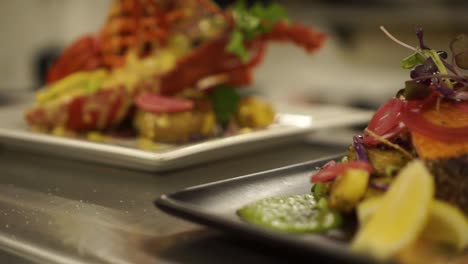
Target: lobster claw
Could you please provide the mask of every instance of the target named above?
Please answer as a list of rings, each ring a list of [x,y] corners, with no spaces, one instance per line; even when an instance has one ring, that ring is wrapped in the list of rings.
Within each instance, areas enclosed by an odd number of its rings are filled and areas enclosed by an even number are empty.
[[[87,35],[76,40],[73,44],[66,48],[60,57],[55,62],[49,70],[47,76],[47,83],[52,83],[63,78],[64,77],[78,71],[91,71],[103,66],[101,60],[101,51],[98,36],[92,35]]]

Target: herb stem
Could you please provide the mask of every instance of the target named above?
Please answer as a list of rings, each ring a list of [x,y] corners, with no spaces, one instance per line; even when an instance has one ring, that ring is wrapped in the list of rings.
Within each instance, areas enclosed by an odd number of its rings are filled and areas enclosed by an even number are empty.
[[[413,78],[414,81],[431,79],[434,78],[447,78],[455,80],[458,80],[465,83],[466,81],[467,83],[467,77],[465,76],[456,75],[448,74],[429,74],[431,75],[426,75]]]
[[[418,52],[418,49],[414,47],[399,40],[390,33],[382,26],[380,26],[380,28],[389,38],[395,42],[400,45],[416,52]]]
[[[431,57],[434,63],[438,69],[441,74],[448,74],[447,70],[442,60],[435,50],[429,50],[427,53],[428,56]],[[442,79],[447,86],[448,88],[453,89],[453,86],[449,79],[445,78],[442,78]]]
[[[367,127],[365,130],[365,134],[366,133],[382,143],[393,148],[398,151],[399,151],[404,155],[411,159],[414,158],[413,155],[403,148],[397,144],[395,144],[386,139],[381,136],[378,135],[369,129]]]
[[[465,78],[457,69],[457,68],[452,65],[445,60],[443,59],[441,59],[446,68],[458,76]]]

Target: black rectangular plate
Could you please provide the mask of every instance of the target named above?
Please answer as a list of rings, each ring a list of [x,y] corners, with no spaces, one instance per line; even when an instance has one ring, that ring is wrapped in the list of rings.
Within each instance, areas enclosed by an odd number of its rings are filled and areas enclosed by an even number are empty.
[[[243,221],[236,214],[236,210],[251,202],[268,197],[296,194],[310,193],[310,176],[316,169],[332,159],[339,159],[344,155],[340,155],[268,171],[193,187],[171,194],[164,194],[155,201],[156,206],[167,213],[178,217],[237,235],[250,240],[255,240],[270,246],[291,250],[296,252],[302,256],[309,256],[328,260],[332,263],[375,263],[370,259],[351,253],[346,242],[331,234],[324,235],[316,234],[289,234],[275,231],[250,224]]]

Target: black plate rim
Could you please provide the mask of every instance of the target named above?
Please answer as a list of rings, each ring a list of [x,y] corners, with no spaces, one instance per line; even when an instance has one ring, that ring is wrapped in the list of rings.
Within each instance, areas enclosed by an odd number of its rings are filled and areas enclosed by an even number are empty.
[[[331,160],[336,160],[342,158],[345,154],[339,154],[318,159],[269,170],[209,183],[198,185],[168,194],[163,194],[154,201],[155,206],[164,212],[176,217],[219,230],[228,232],[235,235],[252,240],[263,243],[271,240],[270,246],[285,247],[296,252],[301,253],[305,251],[324,257],[333,257],[329,260],[339,261],[339,263],[376,263],[373,259],[353,253],[346,247],[335,242],[323,240],[316,243],[305,243],[283,233],[256,227],[252,225],[247,225],[241,224],[226,217],[219,216],[204,212],[203,209],[191,204],[178,200],[177,196],[186,192],[193,191],[231,182],[253,177],[258,177],[267,174],[293,170],[308,165],[317,164],[317,167]]]

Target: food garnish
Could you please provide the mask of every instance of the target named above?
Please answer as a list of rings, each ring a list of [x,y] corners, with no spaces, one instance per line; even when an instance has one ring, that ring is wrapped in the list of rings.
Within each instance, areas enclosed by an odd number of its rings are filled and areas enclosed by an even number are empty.
[[[329,161],[312,175],[312,196],[329,210],[339,211],[343,218],[342,224],[356,212],[359,225],[349,248],[358,253],[369,255],[379,260],[395,259],[407,263],[413,263],[416,258],[428,263],[434,260],[442,262],[465,263],[468,244],[468,78],[463,72],[468,66],[468,37],[464,35],[457,36],[450,44],[452,62],[447,52],[432,49],[424,42],[422,29],[416,29],[419,45],[414,47],[399,40],[382,27],[382,31],[395,42],[411,50],[412,54],[401,61],[401,67],[410,70],[410,78],[396,95],[378,108],[362,135],[354,136],[347,155],[340,161]]]
[[[223,10],[209,0],[172,0],[154,1],[132,0],[121,1],[115,0],[105,23],[98,33],[84,36],[65,49],[47,74],[47,85],[37,95],[36,104],[26,114],[26,119],[33,130],[42,132],[63,131],[62,135],[74,134],[81,135],[91,132],[113,134],[121,130],[131,131],[138,136],[160,143],[182,143],[219,136],[238,134],[265,128],[274,122],[274,110],[270,103],[257,97],[240,95],[239,89],[253,83],[253,69],[263,61],[268,41],[280,41],[294,43],[310,53],[321,47],[326,36],[301,25],[289,22],[285,11],[277,4],[264,5],[259,2],[251,6],[240,0],[231,7]]]
[[[371,255],[379,259],[385,259],[393,255],[400,250],[416,241],[427,221],[430,205],[433,198],[434,190],[434,180],[421,160],[414,160],[404,167],[395,179],[387,192],[382,196],[382,200],[379,206],[369,219],[361,226],[354,239],[351,245],[352,250]]]

